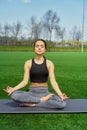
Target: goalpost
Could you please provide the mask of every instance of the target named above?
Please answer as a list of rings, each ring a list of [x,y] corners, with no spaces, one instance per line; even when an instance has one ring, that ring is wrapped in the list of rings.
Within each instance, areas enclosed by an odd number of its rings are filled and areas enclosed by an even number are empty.
[[[82,26],[82,41],[81,48],[81,52],[84,52],[84,48],[83,50],[84,44],[84,25],[85,13],[85,0],[83,0],[83,13]]]

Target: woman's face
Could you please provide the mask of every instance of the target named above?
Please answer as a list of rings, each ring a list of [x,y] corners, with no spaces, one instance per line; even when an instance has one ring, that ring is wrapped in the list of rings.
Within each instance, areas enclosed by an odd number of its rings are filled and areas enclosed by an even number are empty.
[[[40,54],[38,55],[44,54],[44,53],[46,50],[45,45],[43,41],[37,41],[35,44],[34,50],[36,54]]]

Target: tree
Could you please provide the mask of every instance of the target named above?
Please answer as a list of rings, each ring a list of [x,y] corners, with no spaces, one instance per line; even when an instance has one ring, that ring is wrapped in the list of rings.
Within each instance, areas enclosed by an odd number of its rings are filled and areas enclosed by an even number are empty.
[[[52,37],[52,33],[55,28],[55,27],[59,27],[59,23],[60,19],[57,15],[57,13],[52,11],[53,10],[48,10],[43,17],[42,21],[43,25],[43,26],[48,34],[49,31],[49,38],[51,42]]]
[[[2,41],[2,27],[0,23],[0,44],[1,46],[3,42]]]
[[[36,17],[32,16],[30,19],[30,24],[28,24],[30,31],[30,39],[34,40],[39,38],[41,34],[42,29],[41,26],[41,22],[37,22],[36,19]],[[31,30],[30,28],[31,26]]]
[[[18,38],[21,33],[22,27],[22,26],[21,22],[16,21],[18,22],[16,23],[11,26],[10,25],[10,30],[12,34],[13,40],[14,38],[15,43],[17,43]]]
[[[34,26],[36,23],[36,19],[33,15],[30,20],[31,28],[31,39],[35,38],[34,37]]]
[[[40,37],[41,31],[41,25],[40,27],[41,24],[40,23],[36,23],[35,25],[34,23],[33,30],[34,39],[38,39]]]
[[[9,25],[6,23],[3,28],[3,32],[4,38],[3,39],[6,44],[8,44],[9,40]]]
[[[65,28],[63,27],[60,31],[60,36],[63,42],[65,33]]]
[[[56,37],[57,39],[61,39],[63,42],[65,33],[65,29],[64,26],[61,30],[61,28],[57,26],[56,28],[55,26],[55,31]]]
[[[79,43],[82,37],[82,33],[80,29],[77,28],[77,26],[74,26],[71,32],[73,42],[75,43],[73,44],[77,43],[75,44],[79,45]]]
[[[0,37],[2,34],[2,27],[0,23]]]

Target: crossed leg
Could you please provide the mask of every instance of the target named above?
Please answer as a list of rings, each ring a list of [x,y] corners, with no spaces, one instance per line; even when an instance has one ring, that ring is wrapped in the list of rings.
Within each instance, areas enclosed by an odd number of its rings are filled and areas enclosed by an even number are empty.
[[[41,98],[40,97],[40,102],[45,102],[51,98],[54,94],[50,94],[46,96],[45,96]],[[20,103],[20,106],[23,107],[33,107],[37,105],[34,103]]]

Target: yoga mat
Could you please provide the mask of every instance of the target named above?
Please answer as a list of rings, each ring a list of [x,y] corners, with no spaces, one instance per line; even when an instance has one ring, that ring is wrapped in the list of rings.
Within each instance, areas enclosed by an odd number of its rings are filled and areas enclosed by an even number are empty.
[[[32,107],[20,107],[18,103],[13,101],[14,100],[8,99],[0,99],[0,113],[86,113],[87,111],[87,99],[68,99],[67,102],[67,106],[63,109],[50,109],[46,108]]]

